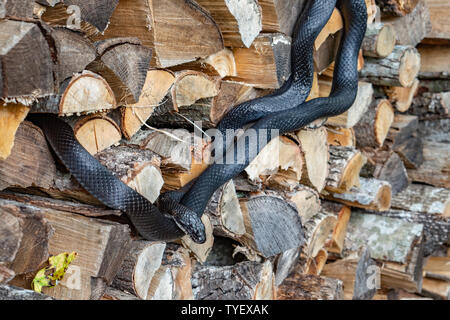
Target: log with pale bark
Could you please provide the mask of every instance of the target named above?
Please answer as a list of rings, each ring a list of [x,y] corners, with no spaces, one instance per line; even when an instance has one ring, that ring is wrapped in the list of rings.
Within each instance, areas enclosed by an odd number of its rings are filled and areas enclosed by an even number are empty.
[[[421,68],[421,57],[417,49],[411,46],[406,46],[396,45],[392,53],[388,56],[382,59],[379,59],[368,57],[365,60],[364,68],[360,72],[361,79],[377,85],[390,86],[398,86],[409,87],[413,85],[415,79],[419,73],[419,69]]]
[[[15,286],[7,285],[0,285],[0,300],[54,300],[53,298],[47,295],[30,290]]]
[[[419,87],[419,80],[415,79],[411,87],[391,86],[393,87],[384,87],[385,94],[386,94],[390,102],[395,106],[396,110],[400,112],[404,112],[408,110],[413,102],[413,99]]]
[[[394,48],[396,40],[396,34],[395,30],[391,24],[381,23],[375,23],[373,24],[369,24],[366,31],[365,37],[362,44],[363,54],[367,56],[378,58],[382,58],[386,57],[391,54]]]
[[[381,288],[401,288],[411,292],[420,291],[422,281],[423,253],[424,239],[423,241],[424,228],[422,224],[408,222],[401,219],[397,219],[384,216],[384,213],[371,214],[357,209],[352,211],[352,213],[348,226],[344,251],[347,255],[360,249],[367,246],[373,259],[382,263],[381,271]]]
[[[359,185],[359,177],[360,171],[366,161],[365,156],[359,151],[351,147],[346,147],[330,146],[330,156],[329,165],[330,169],[326,181],[325,190],[332,192],[344,193],[348,191],[353,187]]]
[[[390,209],[391,195],[391,185],[385,181],[372,178],[366,178],[360,177],[360,186],[351,188],[347,193],[337,193],[324,191],[322,194],[324,198],[342,203],[352,207],[376,210],[377,211],[384,211]]]
[[[272,264],[268,261],[261,263],[248,261],[235,264],[232,266],[202,266],[198,264],[194,266],[191,280],[192,284],[192,289],[195,300],[251,300],[274,299],[276,296],[276,289],[274,284],[275,278],[273,274]]]
[[[383,17],[383,22],[391,24],[396,34],[396,43],[400,45],[405,45],[416,46],[430,33],[432,25],[430,18],[430,13],[427,5],[426,0],[419,0],[415,8],[408,14],[402,17]]]
[[[391,208],[411,211],[422,212],[428,214],[435,214],[450,217],[450,190],[443,188],[438,188],[421,184],[410,184],[406,189],[392,197],[391,204]]]
[[[151,63],[152,67],[164,68],[196,60],[198,58],[205,58],[224,49],[223,38],[218,26],[207,11],[191,0],[170,0],[158,1],[134,0],[132,1],[120,1],[111,16],[108,27],[102,34],[93,34],[89,37],[95,41],[120,37],[136,37],[140,39],[143,45],[153,49],[153,58]]]
[[[438,214],[432,214],[423,212],[400,210],[392,209],[385,212],[369,212],[378,216],[401,220],[402,222],[413,223],[423,226],[423,238],[422,242],[423,248],[423,255],[426,256],[430,255],[437,250],[439,250],[441,246],[449,242],[450,238],[450,222],[449,218]]]
[[[355,133],[357,146],[358,148],[367,147],[380,147],[382,146],[394,119],[394,111],[390,102],[386,99],[377,99],[372,102],[367,111],[361,118],[359,122],[353,127]]]

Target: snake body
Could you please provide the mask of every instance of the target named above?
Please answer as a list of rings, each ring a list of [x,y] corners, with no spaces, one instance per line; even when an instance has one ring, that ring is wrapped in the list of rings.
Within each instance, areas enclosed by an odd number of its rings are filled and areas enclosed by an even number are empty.
[[[282,88],[270,95],[241,104],[228,113],[218,126],[220,131],[240,128],[248,123],[256,121],[251,128],[258,132],[269,132],[268,141],[280,134],[299,129],[320,118],[338,115],[346,111],[355,100],[358,80],[357,63],[358,52],[366,30],[367,12],[364,0],[338,0],[337,4],[344,18],[345,28],[336,60],[331,95],[327,98],[319,98],[304,102],[311,88],[313,68],[312,56],[314,40],[329,18],[336,4],[336,0],[315,0],[308,2],[307,7],[297,21],[292,46],[292,70],[291,75]],[[267,143],[258,138],[255,155],[250,153],[251,147],[244,134],[238,141],[245,148],[246,154],[244,161],[237,161],[236,152],[238,144],[232,144],[226,151],[225,157],[236,161],[224,163],[217,161],[210,166],[184,191],[163,194],[158,201],[158,208],[138,193],[124,184],[105,168],[76,141],[72,129],[63,121],[53,116],[33,115],[30,119],[42,129],[51,147],[79,183],[90,193],[107,206],[124,211],[140,234],[146,239],[167,241],[177,239],[187,233],[195,242],[202,243],[206,239],[204,226],[201,221],[201,217],[212,194],[222,185],[245,169],[254,157]],[[272,129],[277,129],[276,134],[270,135]]]

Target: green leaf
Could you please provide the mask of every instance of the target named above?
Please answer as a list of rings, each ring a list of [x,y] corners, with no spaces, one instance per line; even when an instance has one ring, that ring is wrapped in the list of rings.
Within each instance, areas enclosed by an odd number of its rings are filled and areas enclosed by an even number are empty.
[[[31,284],[33,290],[41,294],[43,287],[54,287],[64,276],[70,263],[74,260],[77,254],[76,252],[69,253],[65,252],[55,256],[51,256],[48,260],[50,265],[38,271],[36,275]]]

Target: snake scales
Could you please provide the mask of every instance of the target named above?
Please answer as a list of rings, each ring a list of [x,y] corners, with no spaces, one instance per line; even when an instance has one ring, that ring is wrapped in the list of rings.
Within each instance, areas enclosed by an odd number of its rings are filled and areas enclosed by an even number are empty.
[[[358,53],[366,30],[367,12],[364,0],[312,0],[307,3],[295,26],[292,47],[291,61],[292,69],[291,76],[281,88],[270,95],[246,102],[236,107],[224,117],[217,127],[221,132],[231,129],[241,128],[245,125],[254,122],[251,127],[257,133],[265,131],[269,134],[268,142],[276,135],[299,129],[320,118],[338,115],[346,111],[353,103],[356,97],[358,77],[357,66]],[[108,207],[121,210],[126,213],[137,230],[145,239],[168,241],[177,239],[187,234],[197,243],[202,243],[206,240],[205,229],[200,219],[213,193],[222,185],[245,169],[253,158],[246,151],[244,161],[236,161],[236,149],[238,144],[224,143],[228,147],[224,156],[231,152],[235,161],[231,163],[214,162],[194,182],[187,186],[185,191],[165,193],[159,198],[157,206],[123,183],[104,167],[77,142],[70,126],[55,116],[31,114],[29,119],[41,128],[53,150],[78,182],[90,193]],[[344,18],[345,28],[336,60],[331,95],[326,98],[318,98],[305,102],[312,86],[313,72],[313,45],[317,36],[328,20],[336,5],[340,10]],[[267,144],[259,139],[256,148],[257,153]],[[240,139],[244,139],[243,145],[248,152],[250,145],[244,134]],[[271,129],[277,129],[278,133],[271,136]]]

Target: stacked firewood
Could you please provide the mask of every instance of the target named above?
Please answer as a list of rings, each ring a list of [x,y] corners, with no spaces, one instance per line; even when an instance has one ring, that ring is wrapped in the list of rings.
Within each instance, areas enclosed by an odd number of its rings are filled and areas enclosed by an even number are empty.
[[[200,175],[210,165],[212,130],[229,110],[240,103],[266,95],[281,87],[290,74],[291,35],[296,20],[307,0],[214,0],[23,0],[7,3],[0,15],[0,185],[0,299],[152,299],[449,299],[450,163],[449,124],[450,86],[448,6],[439,0],[367,0],[368,25],[359,60],[360,79],[356,101],[347,112],[272,140],[242,173],[215,192],[203,216],[208,238],[204,244],[196,244],[186,236],[176,242],[152,242],[141,238],[122,212],[104,207],[75,180],[52,153],[41,130],[25,119],[29,113],[55,113],[72,126],[77,140],[120,180],[154,203],[161,193],[181,188]],[[314,83],[308,99],[328,96],[331,90],[334,62],[344,27],[343,15],[336,9],[314,44]],[[51,256],[73,251],[77,253],[63,280],[40,295],[31,291],[31,281]]]

